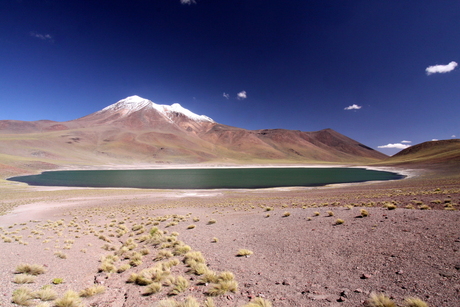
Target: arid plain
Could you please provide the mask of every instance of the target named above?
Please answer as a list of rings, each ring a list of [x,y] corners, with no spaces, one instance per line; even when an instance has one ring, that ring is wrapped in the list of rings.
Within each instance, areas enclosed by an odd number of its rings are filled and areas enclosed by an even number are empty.
[[[458,306],[460,302],[460,230],[459,226],[460,180],[457,167],[395,166],[400,172],[409,174],[408,178],[396,181],[334,185],[324,187],[245,190],[158,190],[33,187],[1,179],[1,207],[0,226],[2,258],[0,269],[2,284],[0,304],[4,306],[219,306],[300,306],[364,306],[373,293],[383,293],[400,305],[409,297],[418,297],[431,306]],[[20,268],[21,264],[42,266],[43,273],[35,275]],[[4,168],[4,179],[9,171]]]

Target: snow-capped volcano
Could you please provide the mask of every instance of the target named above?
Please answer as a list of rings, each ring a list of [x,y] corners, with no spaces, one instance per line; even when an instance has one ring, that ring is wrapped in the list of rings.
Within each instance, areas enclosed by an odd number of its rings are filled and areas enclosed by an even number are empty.
[[[154,109],[167,118],[171,122],[173,122],[173,115],[178,113],[184,115],[192,120],[200,122],[205,121],[215,123],[212,119],[204,115],[198,115],[194,113],[187,109],[183,108],[180,104],[176,103],[169,105],[163,105],[157,104],[147,99],[135,95],[126,98],[119,101],[114,104],[110,105],[98,112],[113,111],[117,112],[125,116],[129,115],[134,112],[139,111],[145,108],[148,109]]]

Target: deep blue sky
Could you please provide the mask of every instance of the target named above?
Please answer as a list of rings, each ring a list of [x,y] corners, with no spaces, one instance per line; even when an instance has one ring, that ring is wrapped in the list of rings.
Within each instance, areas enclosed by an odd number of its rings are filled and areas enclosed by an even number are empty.
[[[128,96],[138,95],[159,104],[179,103],[193,112],[206,115],[220,123],[249,129],[282,128],[309,131],[330,128],[387,154],[393,154],[401,149],[377,148],[392,143],[415,144],[434,139],[448,139],[460,135],[460,68],[454,65],[439,67],[433,71],[446,70],[450,72],[427,74],[427,67],[460,61],[460,1],[404,0],[375,1],[371,0],[330,1],[318,0],[195,0],[187,4],[177,0],[0,0],[0,119],[34,120],[45,119],[64,121],[90,114]],[[245,90],[246,98],[238,97]],[[344,110],[355,104],[356,109]]]

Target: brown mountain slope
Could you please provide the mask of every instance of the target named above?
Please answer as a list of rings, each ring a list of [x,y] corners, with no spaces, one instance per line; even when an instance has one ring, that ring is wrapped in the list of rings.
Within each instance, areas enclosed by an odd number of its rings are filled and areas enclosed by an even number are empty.
[[[157,105],[150,101],[134,96],[118,102],[102,110],[78,119],[65,122],[43,121],[26,122],[9,120],[0,122],[0,162],[9,161],[16,161],[18,165],[42,162],[60,164],[181,163],[191,163],[211,161],[240,163],[244,162],[269,163],[278,162],[307,163],[322,162],[357,163],[378,162],[388,157],[385,155],[330,129],[313,132],[306,132],[280,129],[248,130],[219,124],[207,117],[194,114],[178,105],[169,106]]]
[[[460,139],[450,139],[452,140],[429,141],[409,147],[403,150],[386,160],[385,163],[389,163],[396,164],[400,163],[421,164],[451,164],[460,165]]]

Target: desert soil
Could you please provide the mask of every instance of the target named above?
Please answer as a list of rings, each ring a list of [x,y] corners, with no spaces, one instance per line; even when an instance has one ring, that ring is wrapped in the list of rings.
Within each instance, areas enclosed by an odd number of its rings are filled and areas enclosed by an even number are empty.
[[[82,300],[83,306],[160,306],[161,300],[170,298],[180,302],[191,296],[203,305],[213,284],[199,284],[200,275],[187,272],[183,254],[165,256],[171,258],[157,259],[167,251],[175,252],[175,246],[188,245],[192,250],[201,252],[209,269],[217,273],[228,271],[233,273],[239,288],[214,297],[215,306],[243,306],[256,297],[261,297],[277,306],[363,306],[372,292],[385,293],[400,305],[406,297],[419,297],[431,306],[460,307],[460,178],[457,172],[407,171],[415,176],[399,181],[355,184],[310,188],[243,190],[174,190],[44,188],[32,187],[4,180],[0,181],[0,208],[4,215],[0,216],[0,280],[0,306],[18,306],[12,303],[13,292],[23,286],[35,291],[51,283],[54,278],[63,278],[63,283],[52,286],[60,298],[67,290],[80,291],[96,284],[105,286],[105,292]],[[184,276],[189,282],[188,288],[176,295],[167,295],[173,287],[165,281],[162,290],[157,294],[143,295],[148,287],[126,282],[131,275],[173,259],[179,260],[170,270],[169,276]],[[23,285],[13,282],[17,266],[24,263],[44,265],[46,272],[36,277],[33,283]],[[101,271],[102,257],[118,255],[112,263],[116,269],[131,261],[135,251],[142,252],[141,261],[120,273]],[[153,226],[164,232],[159,243],[148,239]],[[250,256],[237,257],[239,249],[247,249],[253,252]],[[135,243],[129,252],[120,252],[129,241]],[[34,305],[41,303],[37,298],[25,302]],[[361,216],[361,209],[368,210],[368,216]],[[337,224],[338,219],[344,220],[343,224]],[[397,205],[392,211],[390,204]]]

